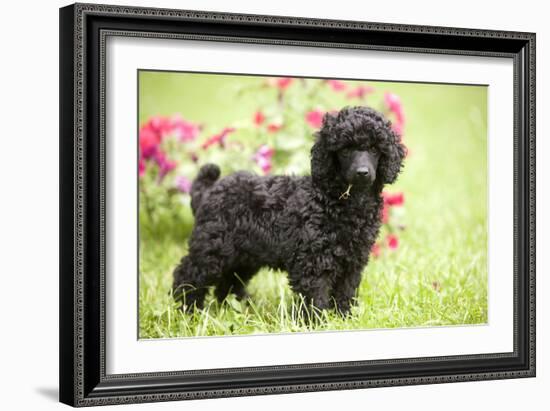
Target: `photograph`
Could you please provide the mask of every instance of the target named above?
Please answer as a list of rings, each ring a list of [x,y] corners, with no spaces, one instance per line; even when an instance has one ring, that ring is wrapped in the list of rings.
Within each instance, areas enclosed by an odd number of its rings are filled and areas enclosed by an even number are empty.
[[[58,296],[59,312],[59,402],[78,407],[344,390],[343,397],[354,403],[352,390],[385,387],[368,398],[408,386],[476,386],[457,382],[485,381],[480,392],[501,380],[536,377],[536,32],[527,25],[500,27],[483,18],[477,25],[467,23],[476,13],[454,23],[446,15],[423,24],[420,11],[398,19],[368,14],[323,15],[308,7],[298,14],[232,12],[76,3],[59,9],[59,240],[59,253],[48,253],[59,260]],[[448,395],[436,397],[435,403],[444,405]]]
[[[136,146],[138,183],[138,335],[140,339],[179,338],[284,333],[303,333],[417,327],[476,326],[488,324],[488,85],[391,81],[372,79],[317,78],[255,74],[168,71],[139,69],[137,77],[138,97]]]

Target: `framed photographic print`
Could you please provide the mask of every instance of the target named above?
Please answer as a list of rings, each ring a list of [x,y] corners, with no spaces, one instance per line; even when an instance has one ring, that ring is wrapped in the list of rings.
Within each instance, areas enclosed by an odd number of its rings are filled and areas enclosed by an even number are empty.
[[[60,9],[60,401],[80,406],[527,377],[535,376],[535,34],[527,33],[83,4]]]

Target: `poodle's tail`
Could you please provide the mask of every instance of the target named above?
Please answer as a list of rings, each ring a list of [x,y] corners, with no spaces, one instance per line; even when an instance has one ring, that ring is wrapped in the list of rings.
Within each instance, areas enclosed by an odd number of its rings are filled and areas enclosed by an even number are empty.
[[[206,164],[200,168],[199,172],[197,176],[193,182],[191,190],[191,207],[194,214],[195,214],[197,209],[200,205],[206,189],[212,186],[218,179],[220,175],[220,169],[217,165],[213,164]]]

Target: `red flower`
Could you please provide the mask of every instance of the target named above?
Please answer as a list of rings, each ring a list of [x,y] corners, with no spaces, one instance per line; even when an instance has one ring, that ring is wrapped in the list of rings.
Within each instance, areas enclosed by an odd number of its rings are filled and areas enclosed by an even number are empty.
[[[220,145],[221,148],[225,147],[225,140],[229,134],[235,132],[236,130],[235,128],[231,127],[227,127],[223,129],[221,133],[211,136],[207,141],[202,144],[202,148],[205,149],[216,143]]]
[[[392,194],[385,192],[383,192],[383,196],[384,204],[390,206],[402,206],[404,203],[404,193],[402,192]]]
[[[277,132],[282,128],[282,124],[272,123],[267,126],[267,130],[269,133],[273,133]]]
[[[279,77],[281,78],[276,78],[275,81],[276,86],[281,90],[285,90],[286,89],[290,86],[293,81],[293,78],[287,77]]]
[[[323,111],[319,110],[320,109],[316,109],[309,112],[305,115],[305,119],[308,124],[313,128],[317,128],[321,127],[324,114]]]
[[[287,89],[292,83],[294,79],[290,77],[274,77],[269,79],[264,83],[268,85],[268,86],[272,86],[277,88],[281,91],[283,91]]]
[[[371,253],[375,258],[380,256],[381,252],[381,248],[379,244],[378,243],[374,243],[371,248]]]
[[[370,94],[374,92],[374,87],[368,86],[360,85],[350,91],[346,95],[348,99],[351,99],[356,98],[361,99],[365,98],[368,94]]]
[[[331,87],[333,91],[337,92],[344,91],[347,87],[347,85],[343,82],[339,80],[326,80],[326,83]]]
[[[399,242],[398,237],[393,234],[388,234],[388,236],[386,238],[387,244],[389,249],[394,250],[398,248],[399,244]]]
[[[265,115],[260,111],[257,111],[254,116],[254,124],[257,126],[259,126],[264,123],[265,119]]]

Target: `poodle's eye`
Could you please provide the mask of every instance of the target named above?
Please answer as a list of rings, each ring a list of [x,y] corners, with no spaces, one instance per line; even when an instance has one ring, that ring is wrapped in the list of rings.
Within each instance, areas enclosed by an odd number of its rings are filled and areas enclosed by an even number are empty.
[[[364,148],[366,149],[363,150],[366,151],[372,154],[373,155],[379,155],[379,151],[377,147],[373,146],[372,146]]]

